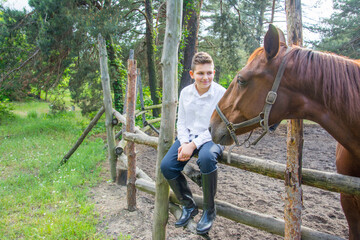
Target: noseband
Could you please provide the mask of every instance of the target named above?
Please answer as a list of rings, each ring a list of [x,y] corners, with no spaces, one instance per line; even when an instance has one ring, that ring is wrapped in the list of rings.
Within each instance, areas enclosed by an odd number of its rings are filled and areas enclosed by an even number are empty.
[[[271,90],[268,92],[262,112],[260,112],[258,116],[240,123],[234,124],[229,121],[221,111],[218,105],[216,105],[216,110],[220,117],[224,122],[232,138],[235,142],[237,146],[244,144],[248,139],[245,140],[244,143],[240,144],[239,143],[235,133],[236,128],[237,129],[260,124],[264,132],[250,145],[255,145],[269,130],[269,117],[271,109],[276,100],[277,96],[277,91],[279,87],[281,80],[285,70],[286,62],[288,54],[291,48],[288,47],[279,68]]]

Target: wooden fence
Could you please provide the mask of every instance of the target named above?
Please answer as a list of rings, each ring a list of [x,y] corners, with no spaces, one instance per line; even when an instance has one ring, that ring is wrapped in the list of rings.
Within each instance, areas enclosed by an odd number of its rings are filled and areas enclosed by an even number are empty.
[[[237,222],[257,228],[277,235],[284,236],[285,226],[284,220],[279,219],[271,216],[244,209],[222,201],[216,200],[216,208],[219,215]],[[335,173],[326,172],[303,168],[302,170],[303,176],[303,184],[335,192],[342,192],[360,195],[360,179]],[[222,158],[219,159],[219,163],[264,175],[270,177],[284,180],[284,174],[286,165],[267,160],[231,153],[230,163],[228,160],[228,152],[224,151]],[[124,132],[121,144],[126,144],[125,141],[143,144],[156,148],[158,143],[158,138],[147,135],[139,130],[141,132],[135,133]],[[149,193],[155,195],[155,184],[153,180],[150,180],[148,176],[144,177],[144,173],[139,168],[138,177],[135,184],[138,189]],[[302,239],[343,239],[335,236],[310,229],[306,227],[301,227],[301,235]],[[196,175],[200,174],[199,170],[193,169],[192,165],[188,164],[184,172],[192,172],[191,179],[197,179]],[[195,195],[194,197],[197,204],[202,208],[202,197]],[[175,196],[171,192],[170,201],[174,203],[179,203]],[[116,117],[120,117],[120,114],[114,111]]]
[[[155,127],[148,127],[152,123],[145,124],[147,118],[143,117],[143,130],[134,125],[130,132],[128,131],[117,133],[123,135],[122,139],[116,146],[114,134],[114,124],[121,122],[125,127],[128,120],[140,115],[145,116],[144,113],[154,108],[160,108],[161,105],[146,107],[143,104],[141,110],[127,112],[133,116],[126,117],[111,107],[111,102],[108,78],[107,74],[102,75],[104,91],[104,102],[105,107],[101,108],[98,113],[85,130],[75,145],[65,156],[60,163],[63,164],[67,162],[71,155],[81,143],[104,112],[107,112],[106,117],[106,125],[108,134],[109,157],[111,169],[110,170],[113,181],[116,181],[120,174],[116,174],[116,167],[118,160],[120,166],[125,167],[129,165],[128,160],[133,161],[133,158],[125,155],[123,150],[128,142],[148,145],[157,149],[159,140],[158,137],[149,136],[144,131]],[[216,200],[216,208],[219,215],[240,223],[254,227],[281,236],[285,236],[285,224],[284,220],[238,207],[228,203]],[[302,183],[310,186],[319,188],[330,191],[357,195],[360,196],[360,178],[352,177],[334,173],[326,172],[303,168],[302,171]],[[224,164],[270,177],[285,180],[286,165],[267,160],[230,153],[224,151],[222,158],[218,159],[220,164]],[[134,165],[131,165],[132,171],[136,176],[135,184],[131,178],[131,185],[136,185],[136,189],[155,195],[155,182],[144,172]],[[301,239],[341,239],[339,237],[313,230],[306,227],[301,227]],[[187,164],[183,172],[200,186],[200,172],[190,164]],[[169,208],[171,213],[178,218],[181,213],[180,208],[174,204],[179,202],[171,191]],[[191,220],[188,226],[191,232],[196,232],[196,223]],[[197,204],[202,208],[202,197],[194,195]],[[131,209],[136,210],[136,201],[132,202],[130,200]],[[101,57],[104,63],[106,63],[106,56],[104,53]],[[99,36],[99,44],[104,44],[102,38]],[[131,195],[135,195],[132,190]],[[133,97],[131,101],[135,101]]]

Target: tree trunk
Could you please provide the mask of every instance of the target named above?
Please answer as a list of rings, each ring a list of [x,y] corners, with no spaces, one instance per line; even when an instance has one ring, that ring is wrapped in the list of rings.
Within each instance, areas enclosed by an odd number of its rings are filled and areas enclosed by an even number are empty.
[[[263,0],[259,1],[259,13],[258,22],[256,30],[256,39],[258,43],[259,47],[260,46],[261,40],[261,36],[263,36],[263,32],[264,14],[266,9],[266,5],[267,1],[266,0]]]
[[[159,98],[156,92],[157,92],[158,88],[158,83],[156,75],[155,60],[154,54],[155,54],[154,46],[155,42],[154,44],[153,23],[152,0],[145,0],[145,4],[146,22],[146,35],[147,57],[147,63],[149,81],[149,85],[151,94],[151,98],[153,102],[154,106],[155,105],[159,103]],[[153,116],[158,118],[159,114],[159,110],[157,109],[153,109]]]
[[[106,45],[108,54],[110,71],[110,79],[114,80],[113,81],[112,83],[114,96],[114,106],[117,111],[122,113],[123,111],[124,104],[123,89],[124,75],[123,77],[120,70],[121,68],[118,63],[120,61],[117,61],[119,57],[116,52],[114,48],[112,39],[111,35],[107,34],[105,37],[106,41]],[[104,6],[107,9],[111,7],[111,0],[105,0]]]
[[[181,22],[183,2],[182,0],[167,0],[166,19],[166,25],[164,45],[161,62],[163,70],[163,89],[162,114],[156,169],[156,190],[153,228],[152,235],[152,239],[161,240],[166,238],[166,226],[168,218],[169,192],[169,186],[160,169],[160,165],[163,158],[174,141],[175,133],[175,125],[177,101],[177,80],[178,58],[178,50],[181,32]]]
[[[216,72],[215,77],[215,82],[219,83],[220,79],[221,70],[221,66],[217,66],[215,67],[216,71],[215,74]],[[229,85],[229,81],[227,84]]]
[[[184,38],[185,44],[183,63],[183,70],[181,76],[179,94],[183,88],[189,85],[194,82],[193,81],[188,73],[191,69],[191,65],[192,59],[194,55],[197,51],[198,40],[198,36],[200,17],[200,13],[203,0],[191,0],[184,3],[183,16],[183,28],[186,28],[187,32],[187,36]]]
[[[301,226],[302,196],[302,188],[301,186],[302,178],[301,174],[302,162],[303,132],[303,120],[297,119],[295,120],[289,120],[288,123],[287,150],[287,168],[285,174],[285,188],[286,192],[284,216],[285,220],[285,239],[301,239]],[[295,44],[301,46],[302,44],[302,27],[301,4],[301,0],[286,0],[285,5],[287,24],[287,36],[289,45]]]
[[[116,110],[120,112],[122,112],[124,106],[122,84],[122,77],[120,72],[120,68],[121,68],[118,64],[117,58],[115,50],[113,46],[112,38],[110,35],[106,35],[106,46],[108,54],[109,59],[110,75],[113,80],[112,84],[113,88],[114,96],[114,105]]]

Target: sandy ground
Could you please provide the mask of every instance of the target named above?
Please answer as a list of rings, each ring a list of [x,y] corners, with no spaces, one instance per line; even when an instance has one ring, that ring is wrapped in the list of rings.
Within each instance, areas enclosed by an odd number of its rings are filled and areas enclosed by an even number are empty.
[[[151,239],[152,223],[154,207],[154,197],[141,191],[137,191],[137,212],[127,212],[126,187],[108,182],[109,174],[105,165],[104,170],[104,181],[91,190],[91,195],[96,207],[96,211],[100,213],[101,222],[98,226],[98,231],[102,233],[111,239],[123,239],[121,235],[131,235],[133,239]],[[229,202],[240,207],[281,218],[283,218],[284,204],[284,183],[285,182],[235,168],[219,164],[219,174],[217,199]],[[338,193],[324,191],[313,187],[303,186],[303,192],[304,206],[302,214],[302,221],[303,225],[317,230],[344,238],[348,238],[347,222],[341,208]],[[303,167],[330,172],[335,172],[335,150],[336,142],[326,131],[316,124],[309,124],[304,127]],[[282,163],[286,163],[286,125],[280,125],[276,132],[266,136],[257,146],[249,148],[240,147],[233,150],[237,153],[270,160]],[[244,240],[257,239],[284,239],[282,237],[249,227],[218,216],[209,235],[213,239],[240,239]],[[137,166],[144,170],[151,178],[155,178],[156,149],[137,144]],[[167,230],[167,239],[204,239],[184,229],[178,229],[174,227],[175,218],[170,214]],[[201,189],[191,181],[190,185],[194,193],[201,195]],[[200,214],[194,218],[197,222],[200,218]],[[190,160],[195,164],[195,159]]]

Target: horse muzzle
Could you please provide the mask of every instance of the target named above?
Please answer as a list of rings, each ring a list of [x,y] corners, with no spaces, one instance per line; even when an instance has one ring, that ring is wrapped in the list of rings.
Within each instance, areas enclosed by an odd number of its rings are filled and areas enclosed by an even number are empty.
[[[229,133],[225,123],[221,122],[216,123],[212,122],[210,122],[209,131],[211,134],[212,139],[214,143],[224,145],[230,145],[234,143],[234,141]]]

